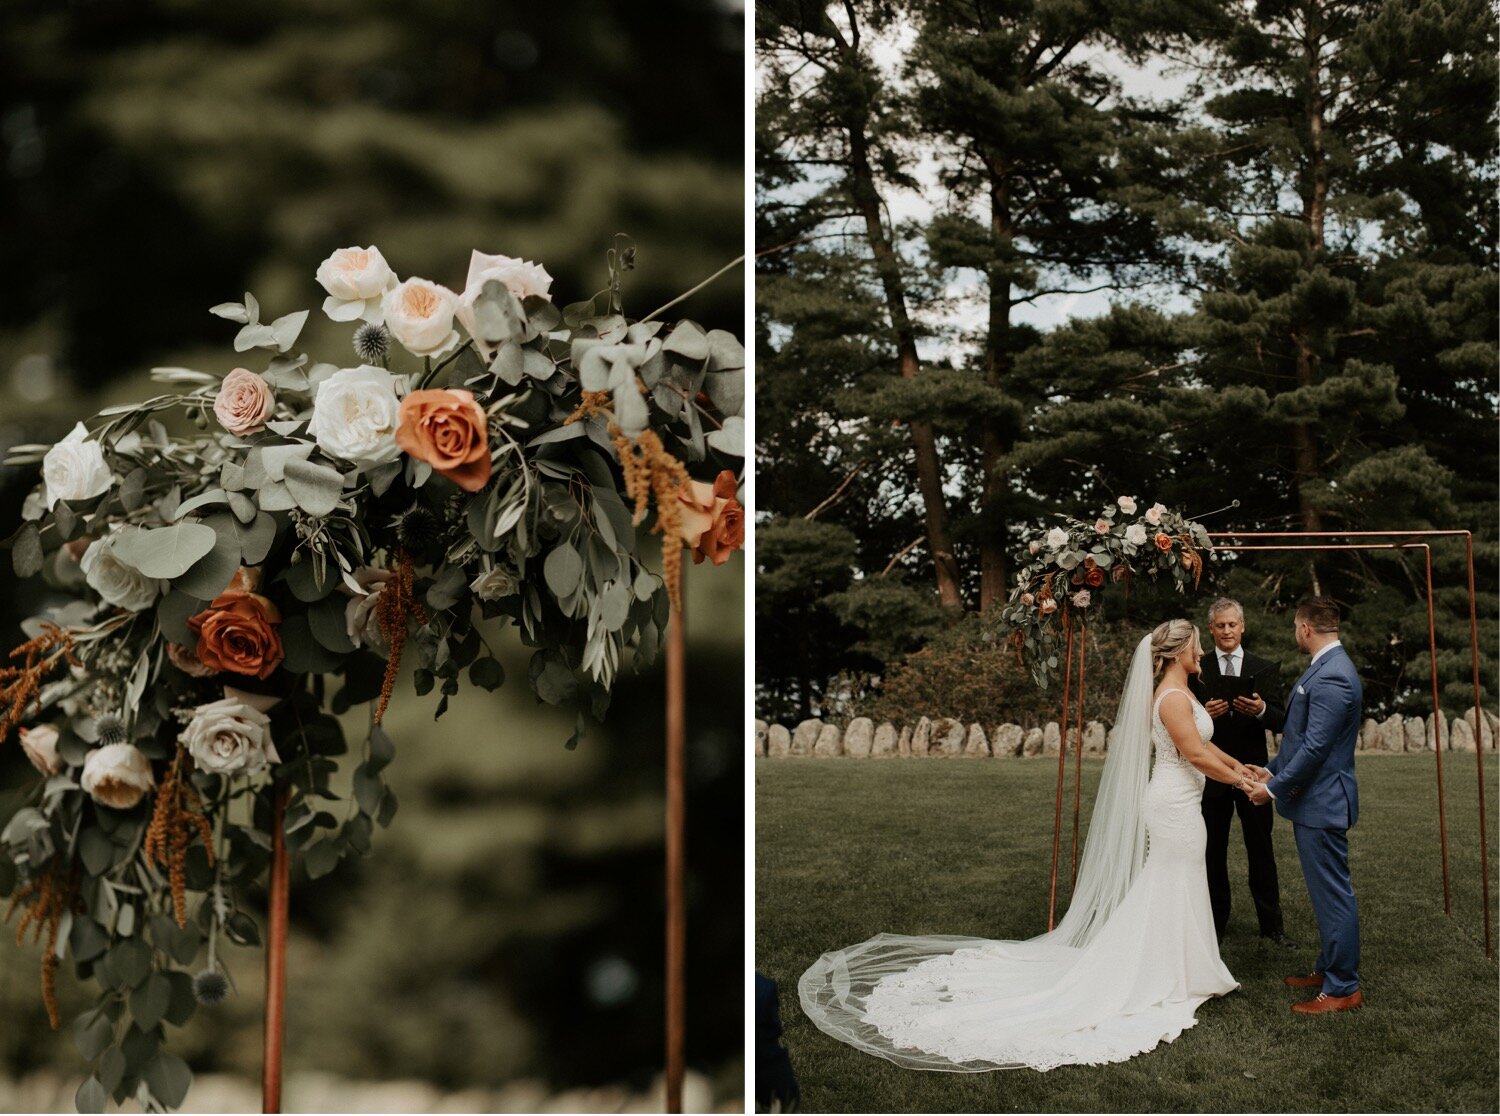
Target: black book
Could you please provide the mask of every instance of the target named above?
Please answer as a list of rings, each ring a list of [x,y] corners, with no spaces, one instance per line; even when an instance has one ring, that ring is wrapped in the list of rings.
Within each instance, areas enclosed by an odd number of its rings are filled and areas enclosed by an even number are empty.
[[[1205,675],[1200,676],[1205,692],[1205,700],[1221,699],[1232,704],[1234,698],[1241,696],[1248,697],[1255,693],[1263,693],[1263,688],[1259,681],[1261,677],[1274,678],[1279,671],[1279,664],[1269,664],[1255,673],[1232,676],[1217,675],[1213,676]]]

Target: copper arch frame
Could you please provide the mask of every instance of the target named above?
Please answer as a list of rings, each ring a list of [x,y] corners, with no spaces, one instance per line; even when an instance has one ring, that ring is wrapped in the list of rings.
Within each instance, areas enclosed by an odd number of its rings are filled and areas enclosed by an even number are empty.
[[[1473,544],[1472,532],[1465,530],[1431,530],[1427,531],[1273,532],[1210,532],[1210,540],[1323,540],[1319,541],[1252,543],[1215,541],[1213,549],[1225,551],[1306,551],[1422,549],[1425,561],[1438,808],[1438,821],[1445,914],[1451,918],[1451,894],[1443,776],[1443,728],[1437,671],[1431,545],[1427,540],[1439,538],[1464,538],[1466,551],[1472,674],[1475,720],[1475,743],[1485,957],[1493,958],[1488,857],[1488,833],[1483,761],[1484,712],[1482,708]],[[1048,930],[1055,927],[1062,826],[1062,811],[1067,760],[1074,637],[1072,616],[1064,616],[1065,665],[1048,913]],[[1081,800],[1081,775],[1086,621],[1080,616],[1078,686],[1070,887],[1076,882]],[[1361,542],[1333,542],[1342,539],[1398,540]],[[1500,747],[1500,733],[1491,736]]]

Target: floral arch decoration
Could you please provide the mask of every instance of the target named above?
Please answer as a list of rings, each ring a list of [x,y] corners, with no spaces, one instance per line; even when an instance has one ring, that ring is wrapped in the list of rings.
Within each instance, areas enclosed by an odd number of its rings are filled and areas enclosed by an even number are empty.
[[[1045,688],[1064,666],[1060,659],[1075,621],[1081,625],[1100,607],[1106,586],[1118,584],[1127,592],[1132,578],[1143,576],[1156,581],[1168,577],[1180,593],[1198,587],[1207,564],[1216,557],[1207,528],[1158,502],[1142,512],[1135,497],[1121,496],[1092,522],[1069,517],[1029,540],[1018,558],[1023,564],[1001,617],[1013,647],[1040,687]]]
[[[0,745],[16,730],[39,776],[23,808],[0,824],[0,887],[20,940],[42,941],[41,990],[53,1027],[60,1025],[54,985],[63,957],[100,991],[70,1029],[92,1071],[75,1098],[82,1112],[135,1098],[146,1111],[180,1106],[192,1081],[189,1067],[166,1047],[167,1031],[227,995],[220,943],[258,944],[259,928],[239,897],[256,880],[296,852],[314,879],[372,850],[376,828],[392,824],[398,802],[384,775],[397,749],[380,725],[403,661],[411,665],[417,695],[438,691],[436,717],[464,682],[492,691],[505,681],[481,622],[505,618],[533,651],[526,680],[541,702],[578,709],[575,745],[587,715],[603,717],[619,670],[655,659],[677,610],[682,549],[717,566],[742,544],[744,350],[735,335],[692,323],[625,318],[620,289],[635,249],[616,245],[605,291],[562,308],[551,302],[551,276],[537,263],[474,251],[462,293],[419,277],[400,279],[376,247],[338,249],[316,269],[326,316],[350,329],[353,362],[296,351],[308,310],[265,321],[253,295],[211,310],[240,327],[232,345],[247,366],[224,372],[153,368],[167,392],[141,403],[108,408],[56,444],[15,447],[8,464],[41,464],[41,477],[8,544],[17,576],[40,575],[69,602],[33,618],[0,674]],[[352,753],[336,714],[367,703],[370,728]],[[648,517],[662,538],[661,574],[649,568],[635,529]],[[336,771],[353,763],[348,812],[329,789]],[[279,1098],[279,1005],[274,1088],[267,1112]],[[272,968],[278,926],[272,897]]]

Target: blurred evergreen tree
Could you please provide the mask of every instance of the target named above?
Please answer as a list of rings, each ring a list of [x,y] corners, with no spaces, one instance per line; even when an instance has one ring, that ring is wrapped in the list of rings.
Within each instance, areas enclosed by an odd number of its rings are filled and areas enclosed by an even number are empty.
[[[634,238],[639,266],[626,278],[627,311],[641,317],[743,252],[743,13],[717,0],[536,5],[344,0],[227,5],[194,0],[15,1],[0,17],[0,446],[56,438],[103,397],[143,398],[145,369],[171,362],[227,371],[230,333],[206,309],[250,288],[274,314],[322,303],[312,272],[333,247],[377,243],[398,271],[461,287],[472,248],[540,260],[554,276],[558,301],[584,299],[605,284],[604,254],[618,232]],[[455,1088],[535,1075],[558,1085],[629,1081],[645,1088],[662,1063],[662,671],[621,679],[607,724],[591,728],[576,752],[562,749],[573,723],[528,697],[523,649],[511,646],[506,688],[463,695],[440,723],[403,678],[387,721],[400,749],[391,777],[403,804],[392,830],[377,837],[375,857],[312,883],[294,879],[287,1070],[378,1077],[421,1075]],[[722,569],[689,572],[689,1066],[732,1076],[742,1048],[743,936],[741,681],[743,610],[739,557]],[[259,1075],[260,951],[226,947],[239,990],[221,1009],[200,1011],[181,1046],[197,1068]],[[75,1073],[77,1053],[46,1028],[36,991],[34,951],[0,950],[0,1065],[14,1074],[48,1064]],[[744,285],[733,272],[694,296],[683,312],[712,327],[742,332]],[[17,622],[40,602],[0,561],[0,633],[13,645]],[[12,747],[0,751],[0,818],[36,775]],[[0,517],[13,523],[33,473],[0,470]],[[316,312],[305,335],[315,351],[327,349]]]

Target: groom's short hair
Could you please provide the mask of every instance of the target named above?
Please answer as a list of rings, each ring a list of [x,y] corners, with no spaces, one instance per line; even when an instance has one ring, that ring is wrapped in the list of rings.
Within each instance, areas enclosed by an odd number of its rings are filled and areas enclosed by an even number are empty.
[[[1323,633],[1338,632],[1340,620],[1339,606],[1331,599],[1323,596],[1309,596],[1298,603],[1295,615],[1296,621],[1308,623],[1315,632]]]

